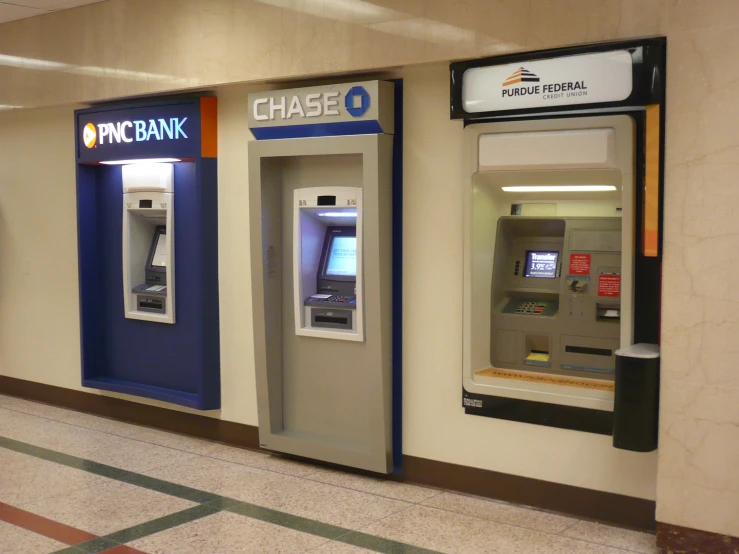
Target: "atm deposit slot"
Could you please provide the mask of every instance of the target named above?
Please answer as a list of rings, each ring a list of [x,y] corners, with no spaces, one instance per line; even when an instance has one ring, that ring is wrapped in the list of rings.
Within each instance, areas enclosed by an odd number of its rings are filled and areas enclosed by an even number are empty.
[[[619,324],[620,305],[619,290],[621,263],[621,221],[620,217],[600,218],[574,217],[550,218],[503,216],[498,222],[492,286],[491,341],[491,365],[500,368],[526,370],[611,380],[615,370],[615,352],[619,346],[620,329]]]

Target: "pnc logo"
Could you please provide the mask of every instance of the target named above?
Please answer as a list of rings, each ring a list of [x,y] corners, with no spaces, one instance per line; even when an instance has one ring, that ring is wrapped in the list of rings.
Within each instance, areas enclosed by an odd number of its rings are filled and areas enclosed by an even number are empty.
[[[169,140],[177,140],[181,138],[189,138],[183,127],[188,118],[153,119],[145,120],[125,121],[114,123],[87,123],[82,132],[82,140],[88,149],[94,148],[99,145],[141,142]]]
[[[82,137],[84,143],[87,148],[92,148],[95,146],[97,139],[97,133],[95,127],[92,123],[88,123],[84,128]]]

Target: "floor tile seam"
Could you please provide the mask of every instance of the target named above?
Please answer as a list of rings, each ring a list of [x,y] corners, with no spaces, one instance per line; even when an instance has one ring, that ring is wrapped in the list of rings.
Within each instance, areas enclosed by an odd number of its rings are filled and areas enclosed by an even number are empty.
[[[424,501],[415,502],[381,494],[367,491],[343,485],[336,484],[309,478],[307,476],[303,476],[299,478],[301,478],[308,481],[334,487],[361,493],[382,498],[396,501],[405,503],[409,505],[416,505],[433,497],[428,498],[423,500]]]
[[[75,427],[130,440],[202,457],[242,466],[261,470],[280,475],[285,475],[347,490],[350,490],[383,498],[404,502],[411,504],[417,504],[430,499],[445,491],[439,491],[437,494],[418,502],[414,502],[380,494],[335,484],[325,482],[309,478],[322,470],[319,468],[306,475],[297,475],[273,469],[270,469],[217,457],[210,454],[203,454],[157,443],[130,436],[122,435],[106,431],[102,431],[85,426],[37,415],[19,411],[18,413],[22,413],[45,419],[62,423]],[[221,444],[228,447],[237,448],[227,444],[170,432],[171,431],[163,431],[152,427],[138,426],[143,429],[150,429],[188,438],[195,440],[200,440],[214,444]],[[157,470],[174,464],[166,464],[161,466],[142,468],[145,471]],[[112,419],[108,420],[118,422],[118,420]],[[71,413],[85,413],[71,411]],[[252,452],[259,454],[257,450]]]
[[[104,431],[87,426],[62,420],[59,420],[47,417],[11,409],[0,406],[0,408],[35,417],[64,424],[69,426],[119,438],[125,439],[185,453],[204,456],[196,452],[173,447],[145,440],[131,436],[108,431]],[[102,418],[106,420],[127,425],[132,425],[141,429],[159,431],[165,433],[169,433],[173,435],[194,440],[199,440],[213,444],[222,444],[225,446],[230,446],[223,443],[176,433],[171,431],[163,430],[153,427],[143,426],[131,424],[114,419]],[[92,414],[88,414],[84,412],[77,412],[71,411],[71,413],[77,413],[94,417],[101,417]]]
[[[101,467],[112,469],[131,475],[135,475],[141,477],[145,477],[149,479],[153,479],[164,483],[168,485],[173,485],[186,488],[196,492],[202,493],[206,493],[216,497],[211,499],[207,501],[199,502],[197,506],[203,506],[214,502],[225,501],[230,501],[244,505],[264,510],[267,510],[289,520],[291,518],[299,518],[308,522],[315,525],[323,525],[341,529],[343,531],[347,531],[343,535],[349,534],[358,531],[338,526],[337,526],[309,518],[294,515],[287,512],[283,512],[279,510],[276,510],[255,504],[245,502],[234,499],[213,493],[209,493],[206,491],[204,491],[185,486],[154,478],[128,470],[124,470],[119,468],[115,468],[112,466],[107,466],[107,465],[76,457],[72,455],[60,453],[44,447],[39,447],[34,445],[30,445],[21,441],[17,441],[13,439],[7,439],[6,439],[20,444],[26,446],[30,446],[49,453],[60,455],[70,458],[77,459],[75,460],[85,462],[88,464],[94,464]],[[150,490],[154,490],[163,494],[175,497],[182,498],[181,496],[171,494],[170,492],[161,491],[139,484],[137,486],[141,486]],[[131,484],[133,484],[129,482],[115,477],[108,477],[111,479],[116,481],[125,482]],[[410,508],[413,505],[408,505],[395,512],[396,513]],[[50,460],[65,466],[70,467],[68,464],[63,464],[55,460]],[[75,468],[84,471],[90,471],[79,467],[75,466]],[[377,539],[388,540],[390,539],[382,539],[382,537],[376,537]],[[0,444],[0,447],[7,447],[4,445]],[[238,514],[246,517],[252,517],[250,516],[245,516],[242,514]],[[313,534],[306,531],[301,531],[306,533]],[[223,509],[226,511],[230,511],[231,510]],[[28,455],[34,456],[34,454],[30,454]],[[288,526],[283,526],[284,527],[291,528]],[[1,439],[6,437],[0,437]],[[40,458],[43,459],[48,459],[46,458]],[[321,535],[315,535],[318,536],[323,536]]]
[[[134,471],[116,467],[35,445],[0,436],[0,439],[10,440],[17,443],[44,451],[48,455],[43,457],[27,452],[20,452],[28,455],[67,467],[106,478],[114,482],[121,482],[170,496],[202,504],[208,502],[221,495],[153,477]],[[170,491],[161,490],[167,487],[174,487],[195,495],[202,494],[210,496],[207,500],[197,501],[180,494],[174,494]],[[50,459],[49,453],[55,456],[70,458],[78,462],[73,464],[57,459]],[[142,478],[146,481],[153,481],[163,485],[163,487],[157,488],[138,482]],[[0,444],[0,448],[4,448],[18,452],[18,450]],[[107,475],[103,473],[112,471],[115,475]],[[104,486],[110,483],[105,483],[91,486]],[[175,462],[166,466],[176,464]]]
[[[341,539],[345,537],[358,534],[364,536],[369,537],[387,544],[399,545],[405,548],[419,549],[420,547],[407,543],[374,535],[360,531],[360,528],[353,529],[316,520],[281,511],[234,499],[226,498],[233,504],[223,506],[222,510],[230,513],[234,513],[243,517],[254,519],[270,524],[319,537],[326,538],[328,542],[334,541],[349,544],[354,544]],[[288,523],[290,519],[297,519],[305,521],[317,526],[323,526],[344,531],[336,536],[326,537],[327,533],[321,534],[315,533],[305,529],[299,529],[298,526],[292,526]],[[260,518],[234,511],[239,505],[253,507],[280,515],[284,517],[284,521],[280,522],[272,521],[267,518]],[[418,553],[439,554],[433,551],[425,549],[421,549]],[[367,525],[368,526],[394,514],[390,514]],[[406,507],[398,511],[402,511],[410,507]],[[384,552],[387,550],[381,550],[380,552]]]
[[[534,532],[546,535],[567,538],[574,540],[582,540],[560,534],[566,530],[558,532],[551,532],[524,526],[501,521],[495,519],[485,518],[457,511],[439,507],[427,505],[423,503],[415,504],[421,507],[471,518],[484,522],[497,524],[516,529],[520,529]],[[568,529],[581,521],[579,520],[567,528]],[[599,543],[592,543],[604,546],[609,546]],[[544,512],[538,511],[541,513],[551,513],[549,512]],[[564,515],[560,517],[569,517]],[[556,516],[560,514],[552,514]],[[592,542],[590,541],[582,541],[585,542]]]
[[[598,542],[586,539],[578,538],[573,537],[564,535],[559,535],[563,538],[583,543],[595,545],[602,547],[610,548],[622,551],[623,552],[634,553],[641,554],[640,551],[631,549],[626,547],[617,546],[600,542]]]
[[[493,498],[479,496],[456,491],[444,490],[440,490],[440,494],[449,494],[482,501],[513,508],[530,511],[538,513],[571,519],[576,521],[563,530],[558,533],[560,533],[583,521],[588,521],[575,516],[553,511],[538,507],[521,504],[517,504]],[[461,513],[443,508],[432,506],[426,506],[445,511],[451,511],[454,513]],[[422,501],[422,504],[432,499],[431,498]],[[557,533],[547,533],[550,534],[559,534]],[[473,518],[478,516],[469,516]]]

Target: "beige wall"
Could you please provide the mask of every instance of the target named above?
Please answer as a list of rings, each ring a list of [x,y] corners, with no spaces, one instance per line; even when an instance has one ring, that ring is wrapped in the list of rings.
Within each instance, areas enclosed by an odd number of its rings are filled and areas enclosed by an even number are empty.
[[[101,3],[1,25],[0,42],[0,55],[0,83],[12,85],[0,87],[0,105],[41,106],[111,98],[219,84],[347,72],[493,54],[622,37],[643,36],[663,32],[665,0],[166,0],[109,0]]]
[[[232,82],[362,70],[593,41],[663,33],[668,35],[668,86],[661,432],[657,494],[659,521],[739,536],[739,372],[735,364],[739,311],[732,297],[739,273],[736,160],[739,149],[739,61],[739,3],[732,0],[347,0],[341,4],[290,0],[112,0],[91,6],[0,26],[0,105],[50,105]],[[406,453],[639,496],[653,497],[653,459],[613,452],[601,438],[461,415],[459,398],[461,352],[460,303],[436,293],[461,283],[461,219],[450,210],[458,199],[460,124],[449,121],[444,71],[436,67],[407,70],[406,167],[405,395],[404,436]],[[73,148],[71,108],[0,114],[0,373],[78,389],[79,371]],[[241,207],[246,200],[244,86],[221,91],[220,208],[223,400],[222,418],[255,424],[247,240]],[[436,305],[423,304],[432,295]]]

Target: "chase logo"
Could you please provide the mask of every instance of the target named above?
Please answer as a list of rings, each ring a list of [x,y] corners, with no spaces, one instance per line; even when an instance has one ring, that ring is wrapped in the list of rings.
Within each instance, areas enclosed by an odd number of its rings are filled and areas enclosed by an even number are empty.
[[[92,123],[89,123],[84,127],[82,135],[83,141],[85,145],[88,149],[95,147],[97,139],[97,133],[95,127]]]
[[[364,87],[360,86],[353,86],[347,93],[345,97],[345,108],[350,115],[354,117],[361,117],[367,112],[370,106],[370,95]]]

